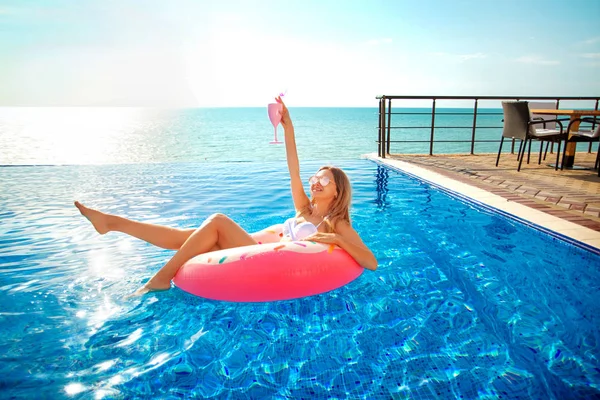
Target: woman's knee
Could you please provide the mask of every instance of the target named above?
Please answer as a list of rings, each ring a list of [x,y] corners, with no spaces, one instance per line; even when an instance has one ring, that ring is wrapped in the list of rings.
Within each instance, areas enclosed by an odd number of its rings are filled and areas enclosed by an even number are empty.
[[[209,223],[218,227],[231,222],[231,220],[227,215],[220,213],[215,213],[208,217],[205,223]]]
[[[256,244],[256,241],[241,227],[232,219],[224,214],[220,213],[215,213],[205,220],[204,226],[212,231],[216,234],[216,240],[215,245],[220,249]]]

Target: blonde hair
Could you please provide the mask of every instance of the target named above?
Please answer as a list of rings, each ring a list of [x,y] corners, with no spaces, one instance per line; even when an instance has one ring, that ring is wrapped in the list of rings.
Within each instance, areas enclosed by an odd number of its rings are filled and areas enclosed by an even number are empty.
[[[327,232],[334,233],[336,224],[340,221],[347,221],[350,225],[350,208],[352,195],[352,191],[350,181],[345,172],[340,168],[332,166],[322,166],[317,172],[324,170],[328,170],[332,173],[336,187],[336,196],[330,206],[327,217],[324,219],[327,228]],[[298,211],[297,217],[311,212],[314,204],[314,199],[311,197],[309,205],[303,209]]]

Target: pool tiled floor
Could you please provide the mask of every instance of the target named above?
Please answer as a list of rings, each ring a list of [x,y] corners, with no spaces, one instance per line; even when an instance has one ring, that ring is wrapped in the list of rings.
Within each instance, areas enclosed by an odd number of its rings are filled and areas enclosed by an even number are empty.
[[[540,165],[537,164],[537,155],[532,154],[531,163],[522,165],[521,171],[517,172],[516,155],[506,154],[501,155],[499,167],[495,167],[496,154],[468,155],[398,155],[393,154],[382,159],[372,155],[370,157],[404,170],[432,182],[497,208],[594,247],[600,248],[600,178],[597,174],[597,170],[556,170],[548,165],[555,156],[549,154],[547,160]],[[596,153],[577,152],[575,165],[593,168]]]

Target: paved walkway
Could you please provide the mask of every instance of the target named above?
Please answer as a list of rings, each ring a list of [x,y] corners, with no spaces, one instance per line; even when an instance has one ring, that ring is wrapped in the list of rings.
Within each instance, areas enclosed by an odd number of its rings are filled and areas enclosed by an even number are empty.
[[[526,165],[524,160],[521,171],[517,172],[516,155],[506,154],[501,155],[499,167],[495,167],[496,154],[474,155],[389,155],[388,157],[417,165],[440,174],[485,190],[513,201],[600,232],[600,179],[596,170],[555,170],[547,165],[555,161],[555,155],[548,154],[546,161],[539,165],[537,163],[537,155],[532,152],[530,165]],[[576,155],[575,165],[593,168],[597,153],[587,153],[579,151]]]

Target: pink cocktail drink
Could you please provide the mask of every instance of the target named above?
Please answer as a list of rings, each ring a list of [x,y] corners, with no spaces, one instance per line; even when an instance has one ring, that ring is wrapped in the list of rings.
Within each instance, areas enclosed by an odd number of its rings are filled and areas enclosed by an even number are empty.
[[[277,127],[281,120],[281,113],[283,108],[282,104],[278,103],[268,103],[268,115],[271,122],[274,128],[274,141],[270,142],[270,144],[279,144],[284,143],[277,140]]]

